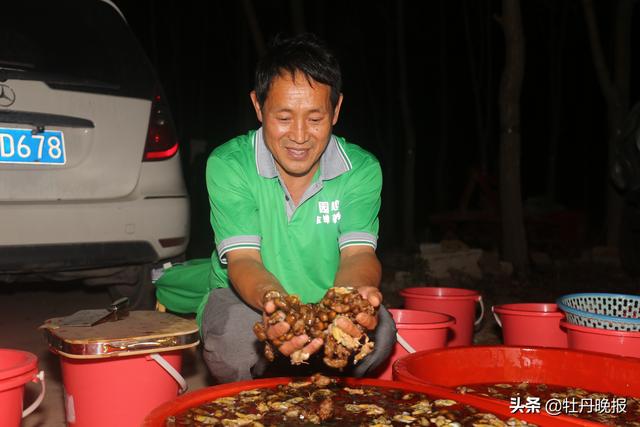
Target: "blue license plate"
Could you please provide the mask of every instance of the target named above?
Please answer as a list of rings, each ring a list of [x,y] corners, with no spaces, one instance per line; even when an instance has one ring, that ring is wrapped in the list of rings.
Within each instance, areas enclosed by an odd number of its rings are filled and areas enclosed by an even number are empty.
[[[64,138],[62,131],[52,130],[46,130],[35,134],[31,129],[0,128],[0,163],[21,164],[37,164],[64,165],[66,161]]]

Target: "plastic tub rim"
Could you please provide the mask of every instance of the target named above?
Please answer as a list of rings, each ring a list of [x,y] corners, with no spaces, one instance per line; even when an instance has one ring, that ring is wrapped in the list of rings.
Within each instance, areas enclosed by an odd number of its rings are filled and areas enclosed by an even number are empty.
[[[506,310],[525,311],[539,312],[546,313],[551,313],[560,312],[558,305],[554,302],[544,301],[533,301],[531,302],[512,302],[508,303],[494,304],[494,307],[499,307]],[[525,308],[529,306],[551,306],[556,308],[552,311],[528,310]],[[523,308],[516,308],[521,307]]]
[[[21,350],[7,349],[0,349],[0,359],[3,353],[12,353],[24,356],[22,360],[9,367],[6,369],[0,369],[0,381],[25,374],[33,371],[37,372],[37,367],[38,359],[36,355],[32,353]]]
[[[504,307],[506,305],[511,305],[509,304],[500,304],[492,306],[492,310],[497,313],[506,315],[527,316],[532,316],[532,315],[544,317],[552,317],[564,318],[565,316],[563,312],[558,309],[557,311],[542,311],[521,309],[521,310]],[[533,305],[538,304],[552,304],[558,306],[554,303],[517,303],[518,305],[531,304]]]
[[[481,294],[479,291],[461,288],[441,287],[411,287],[400,290],[399,294],[403,297],[407,297],[419,299],[427,299],[442,298],[454,300],[463,300],[472,299],[476,301],[481,300]],[[442,289],[453,290],[457,292],[462,291],[458,294],[451,295],[427,294],[419,292],[415,292],[415,290],[422,290],[424,289]]]
[[[563,328],[579,332],[586,333],[609,336],[618,336],[628,338],[640,338],[640,331],[626,331],[614,330],[595,328],[579,325],[574,324],[569,322],[565,320],[561,320],[559,325]]]
[[[477,294],[481,293],[477,290],[465,288],[444,286],[411,286],[406,288],[401,289],[400,292],[411,293],[421,293],[418,291],[425,290],[443,290],[459,292],[464,295],[460,296],[468,296]]]
[[[412,309],[389,309],[390,312],[393,313],[393,311],[405,311],[414,312],[417,314],[424,314],[426,313],[434,315],[441,318],[441,320],[427,323],[413,322],[406,323],[393,320],[398,328],[416,330],[421,330],[438,329],[447,328],[453,326],[456,322],[454,317],[447,314],[429,311],[416,310]]]
[[[394,379],[399,371],[402,371],[402,375],[418,378],[408,372],[407,364],[411,362],[414,358],[433,353],[441,353],[462,352],[471,350],[478,351],[496,349],[503,351],[518,351],[525,354],[530,353],[534,356],[536,352],[573,353],[584,354],[602,359],[606,359],[615,360],[628,363],[638,364],[640,359],[635,357],[580,349],[551,347],[527,346],[501,345],[472,345],[468,346],[461,346],[450,348],[442,348],[422,350],[404,357],[395,361],[393,365]],[[446,386],[429,382],[420,378],[421,383],[433,385],[440,387],[450,388],[450,386]]]

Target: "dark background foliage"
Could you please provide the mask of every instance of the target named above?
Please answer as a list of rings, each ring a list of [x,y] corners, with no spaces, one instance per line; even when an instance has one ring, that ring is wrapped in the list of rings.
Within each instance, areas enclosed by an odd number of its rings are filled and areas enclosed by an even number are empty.
[[[401,214],[406,196],[403,192],[404,141],[407,136],[406,117],[402,116],[400,102],[401,78],[406,78],[411,123],[416,137],[415,206],[415,243],[442,236],[428,217],[434,213],[456,209],[472,168],[479,168],[497,180],[499,137],[497,94],[504,61],[504,39],[500,25],[501,1],[491,0],[385,1],[376,0],[334,1],[192,1],[116,0],[158,71],[171,104],[181,139],[185,172],[194,204],[191,256],[207,256],[212,245],[202,168],[208,151],[232,137],[258,126],[248,98],[260,46],[278,33],[288,35],[305,30],[323,37],[343,63],[345,104],[335,133],[372,151],[381,161],[385,178],[380,238],[381,249],[401,246]],[[574,210],[583,213],[589,224],[587,238],[591,243],[603,240],[607,167],[607,108],[597,81],[581,2],[577,0],[522,0],[522,16],[526,47],[525,72],[521,96],[522,190],[525,208]],[[608,62],[612,60],[614,1],[596,1],[598,24]],[[636,7],[631,36],[631,105],[638,101],[640,90],[634,71],[638,69],[638,13]],[[399,52],[406,52],[406,68],[400,66]],[[555,168],[549,160],[556,140]],[[479,199],[471,199],[472,207],[479,207]]]

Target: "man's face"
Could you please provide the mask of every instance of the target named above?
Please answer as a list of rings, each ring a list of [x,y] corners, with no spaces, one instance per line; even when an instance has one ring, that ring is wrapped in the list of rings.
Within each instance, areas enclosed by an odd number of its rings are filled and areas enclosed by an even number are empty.
[[[318,167],[320,158],[330,139],[332,128],[337,121],[342,100],[342,94],[334,109],[331,104],[330,99],[331,90],[330,86],[311,80],[311,84],[303,74],[298,72],[293,80],[289,73],[284,73],[273,80],[263,106],[259,105],[255,92],[250,94],[258,119],[262,123],[265,143],[275,159],[277,168],[284,179],[313,176]]]

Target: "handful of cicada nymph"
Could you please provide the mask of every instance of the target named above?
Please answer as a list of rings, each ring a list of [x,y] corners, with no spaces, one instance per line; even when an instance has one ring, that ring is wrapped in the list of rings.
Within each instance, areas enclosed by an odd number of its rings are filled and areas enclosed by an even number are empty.
[[[352,287],[336,287],[329,289],[321,301],[315,304],[303,304],[297,295],[282,296],[277,292],[268,292],[265,296],[265,302],[272,301],[278,309],[267,319],[267,324],[271,325],[284,321],[291,325],[288,333],[278,338],[271,340],[267,338],[264,322],[257,322],[254,326],[254,332],[260,341],[265,343],[264,354],[269,361],[275,360],[275,351],[280,345],[296,336],[305,334],[311,338],[322,338],[324,342],[324,354],[323,361],[329,367],[341,369],[347,365],[352,354],[354,365],[374,350],[374,342],[370,340],[362,326],[357,323],[356,317],[361,311],[375,316],[377,310]],[[337,326],[336,320],[341,317],[346,317],[362,332],[359,339],[354,338]],[[305,363],[311,355],[299,349],[290,356],[291,364],[298,364]]]

